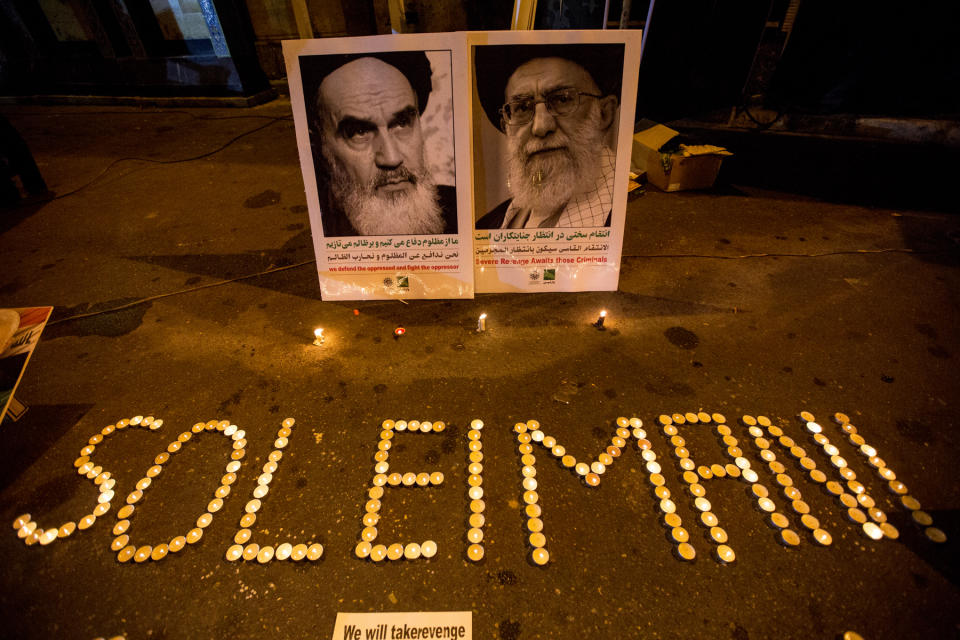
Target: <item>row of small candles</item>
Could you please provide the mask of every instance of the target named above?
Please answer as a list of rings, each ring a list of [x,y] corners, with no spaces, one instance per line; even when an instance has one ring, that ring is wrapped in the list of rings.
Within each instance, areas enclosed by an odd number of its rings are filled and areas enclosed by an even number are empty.
[[[325,341],[324,329],[321,327],[314,328],[314,338],[313,345],[318,346],[322,346]],[[604,330],[604,325],[607,314],[607,310],[601,310],[597,319],[591,326],[593,326],[600,330]],[[476,332],[481,333],[486,331],[486,323],[487,315],[484,311],[478,318],[477,327]],[[394,331],[394,338],[396,339],[405,334],[406,330],[402,326],[398,326]]]

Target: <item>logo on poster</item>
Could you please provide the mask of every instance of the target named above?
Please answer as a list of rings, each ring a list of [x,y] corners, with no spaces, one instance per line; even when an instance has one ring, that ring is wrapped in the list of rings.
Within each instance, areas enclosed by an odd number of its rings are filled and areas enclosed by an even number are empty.
[[[528,277],[532,284],[545,285],[549,285],[556,284],[556,268],[548,268],[546,269],[534,269],[528,272]]]

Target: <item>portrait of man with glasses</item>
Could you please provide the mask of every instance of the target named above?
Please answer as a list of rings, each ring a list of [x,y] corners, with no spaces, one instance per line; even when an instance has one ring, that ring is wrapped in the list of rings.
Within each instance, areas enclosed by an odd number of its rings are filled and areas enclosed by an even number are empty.
[[[504,160],[509,198],[476,221],[477,229],[564,228],[610,227],[616,157],[609,143],[617,138],[617,114],[623,65],[623,44],[574,44],[569,45],[493,45],[476,47],[474,58],[477,95],[486,116],[506,137],[506,156]]]

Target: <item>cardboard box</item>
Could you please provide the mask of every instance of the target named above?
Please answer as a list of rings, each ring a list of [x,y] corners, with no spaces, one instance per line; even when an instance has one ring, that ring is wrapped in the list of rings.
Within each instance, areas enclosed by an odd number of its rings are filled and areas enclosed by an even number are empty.
[[[708,188],[714,184],[724,156],[733,155],[725,149],[711,145],[681,146],[681,151],[673,153],[661,153],[660,149],[680,133],[661,125],[656,125],[634,135],[631,164],[631,170],[637,173],[646,172],[648,181],[666,192]]]

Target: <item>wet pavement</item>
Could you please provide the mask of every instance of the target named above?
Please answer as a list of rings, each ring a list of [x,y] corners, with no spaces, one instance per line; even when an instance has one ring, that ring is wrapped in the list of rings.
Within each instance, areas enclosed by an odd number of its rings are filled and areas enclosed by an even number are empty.
[[[51,544],[26,546],[12,526],[0,539],[0,590],[6,638],[327,638],[339,611],[472,611],[475,638],[833,638],[854,630],[864,638],[955,637],[960,632],[958,429],[958,242],[960,223],[948,199],[892,197],[888,205],[860,194],[890,189],[897,172],[859,173],[847,192],[838,187],[836,154],[821,176],[796,147],[723,140],[735,153],[713,191],[665,194],[652,188],[629,202],[619,292],[486,295],[460,301],[321,302],[289,103],[277,101],[245,110],[81,107],[4,107],[3,112],[24,135],[56,200],[0,211],[0,306],[56,306],[16,396],[30,408],[22,420],[1,425],[0,515],[9,525],[26,512],[45,529],[80,520],[97,506],[98,487],[73,466],[92,437],[108,430],[89,455],[116,480],[110,509],[89,527]],[[445,422],[444,431],[393,433],[389,472],[442,472],[442,485],[384,487],[376,543],[437,541],[438,553],[431,559],[374,562],[356,557],[384,419]],[[579,462],[594,462],[618,437],[617,417],[636,418],[597,487],[590,487],[533,437],[531,445],[549,563],[539,567],[531,554],[517,423],[532,420]],[[227,555],[256,490],[261,499],[247,544],[320,543],[319,560],[228,561]],[[118,512],[146,476],[124,543],[154,548],[198,528],[203,537],[160,560],[120,562],[112,546]],[[469,559],[469,430],[482,419],[483,559]],[[948,540],[932,542],[876,467],[891,469]],[[730,453],[736,445],[799,543],[786,536]],[[719,562],[719,544],[694,500],[701,487],[736,559]],[[296,419],[265,492],[257,484],[287,417]],[[851,499],[870,522],[892,524],[898,539],[872,540],[842,501]],[[686,562],[679,539],[658,472],[696,557]],[[244,431],[245,445],[201,424],[222,419]],[[208,527],[196,524],[221,486],[230,487]],[[803,466],[809,460],[849,497],[837,498]],[[802,176],[805,188],[748,173],[748,167],[765,167],[769,175]],[[824,547],[801,518],[805,505],[832,542]],[[115,425],[136,415],[164,420],[158,429]],[[235,480],[225,468],[238,448],[244,451]],[[857,478],[841,477],[830,444]],[[683,453],[694,462],[694,485],[684,478]],[[310,344],[316,325],[327,330],[323,347]],[[814,435],[799,414],[805,410],[823,429]],[[185,431],[180,452],[156,460]],[[602,308],[609,313],[603,332],[591,325]],[[475,332],[479,313],[488,313],[486,333]],[[855,434],[883,460],[869,461]],[[846,433],[833,418],[839,411],[850,419]],[[742,417],[767,416],[752,431]],[[664,426],[661,416],[683,417],[684,424]],[[717,464],[723,478],[699,471]]]

